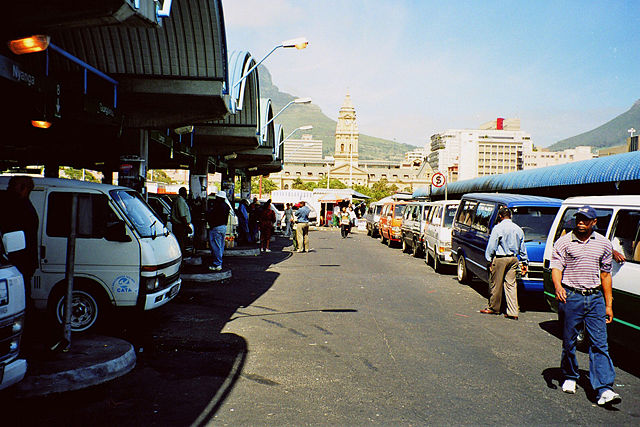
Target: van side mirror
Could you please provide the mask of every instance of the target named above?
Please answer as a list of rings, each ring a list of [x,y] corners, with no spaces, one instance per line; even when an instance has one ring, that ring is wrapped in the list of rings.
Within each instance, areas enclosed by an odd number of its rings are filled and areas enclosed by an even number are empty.
[[[107,226],[105,234],[105,238],[107,241],[122,242],[128,242],[132,241],[131,237],[127,235],[126,230],[126,226],[124,222],[120,220]]]
[[[22,250],[26,248],[25,236],[23,231],[15,231],[13,232],[9,232],[2,235],[2,244],[5,249],[6,253],[10,253]]]

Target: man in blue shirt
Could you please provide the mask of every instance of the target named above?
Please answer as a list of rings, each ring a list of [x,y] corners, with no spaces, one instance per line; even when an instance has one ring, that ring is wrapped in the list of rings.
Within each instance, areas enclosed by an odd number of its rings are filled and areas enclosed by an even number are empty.
[[[297,243],[298,247],[296,252],[308,252],[310,248],[309,243],[309,217],[310,209],[304,201],[300,201],[300,207],[296,213],[296,220],[297,224],[296,229],[296,235]]]
[[[528,259],[524,239],[524,232],[519,226],[511,221],[511,212],[508,208],[504,207],[498,211],[498,223],[492,230],[485,253],[485,258],[490,263],[490,295],[488,308],[479,311],[486,314],[499,314],[501,306],[503,289],[505,293],[507,309],[505,317],[509,319],[518,320],[519,310],[517,295],[517,288],[516,273],[519,262],[522,262],[522,275],[526,274]]]

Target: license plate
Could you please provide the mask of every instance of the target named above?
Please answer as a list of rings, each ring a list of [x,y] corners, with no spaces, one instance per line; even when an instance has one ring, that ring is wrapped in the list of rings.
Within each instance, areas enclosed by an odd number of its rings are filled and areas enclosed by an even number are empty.
[[[171,289],[168,295],[170,297],[168,298],[173,298],[179,291],[180,286],[179,284],[175,284]]]

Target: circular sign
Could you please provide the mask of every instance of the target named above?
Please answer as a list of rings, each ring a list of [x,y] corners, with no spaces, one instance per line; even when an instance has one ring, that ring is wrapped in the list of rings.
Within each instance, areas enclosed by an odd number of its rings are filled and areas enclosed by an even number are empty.
[[[446,180],[446,179],[443,173],[437,172],[432,176],[432,180],[431,181],[433,186],[437,187],[441,187],[445,184]]]

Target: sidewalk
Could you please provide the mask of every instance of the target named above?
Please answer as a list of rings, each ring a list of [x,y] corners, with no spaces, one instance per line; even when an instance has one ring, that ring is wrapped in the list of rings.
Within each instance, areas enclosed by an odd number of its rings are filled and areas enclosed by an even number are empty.
[[[126,374],[135,367],[136,357],[133,346],[124,340],[105,336],[90,336],[77,338],[73,336],[70,352],[56,353],[41,351],[28,360],[27,376],[13,388],[15,396],[20,398],[46,395],[80,389],[103,383]]]

